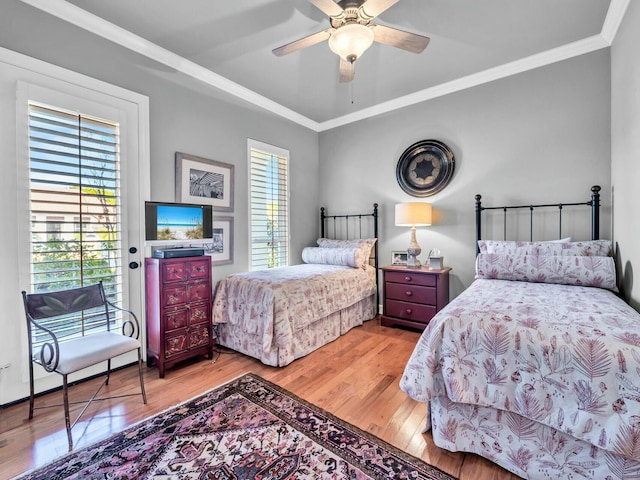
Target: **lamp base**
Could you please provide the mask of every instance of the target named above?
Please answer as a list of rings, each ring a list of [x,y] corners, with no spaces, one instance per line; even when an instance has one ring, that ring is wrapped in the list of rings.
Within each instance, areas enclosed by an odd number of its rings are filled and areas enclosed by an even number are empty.
[[[414,255],[407,253],[407,262],[406,266],[409,268],[421,268],[421,263],[417,257],[418,256]]]
[[[417,257],[421,252],[421,247],[417,243],[415,237],[415,226],[412,230],[412,239],[411,243],[407,249],[407,267],[412,268],[421,268],[421,263]]]

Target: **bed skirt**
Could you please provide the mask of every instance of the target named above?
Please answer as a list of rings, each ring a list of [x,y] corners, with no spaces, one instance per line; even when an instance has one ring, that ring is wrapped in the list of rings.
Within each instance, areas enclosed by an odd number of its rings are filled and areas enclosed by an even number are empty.
[[[346,308],[314,321],[304,328],[294,332],[292,344],[282,347],[273,346],[268,352],[262,348],[262,340],[256,335],[251,335],[241,330],[238,326],[227,323],[221,323],[217,325],[218,331],[217,344],[256,358],[266,365],[283,367],[294,360],[302,357],[345,334],[354,327],[361,325],[366,321],[374,318],[377,314],[376,295],[374,294]]]
[[[447,397],[438,397],[430,400],[430,425],[427,421],[427,429],[431,427],[434,443],[445,450],[475,453],[499,465],[520,477],[529,479],[550,478],[561,480],[575,480],[579,478],[615,479],[620,478],[640,478],[640,463],[602,449],[568,435],[553,428],[527,419],[517,414],[491,408],[451,402]]]

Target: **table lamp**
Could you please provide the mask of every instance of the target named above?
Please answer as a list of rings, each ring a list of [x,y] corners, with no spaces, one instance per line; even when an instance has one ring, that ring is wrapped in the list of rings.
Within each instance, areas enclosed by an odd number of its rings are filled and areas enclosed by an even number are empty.
[[[418,202],[410,202],[408,203],[396,204],[395,209],[395,222],[396,226],[411,226],[411,242],[407,250],[407,267],[414,268],[420,268],[421,264],[417,257],[421,252],[421,248],[416,241],[416,226],[427,226],[431,225],[432,219],[432,207],[430,203]]]

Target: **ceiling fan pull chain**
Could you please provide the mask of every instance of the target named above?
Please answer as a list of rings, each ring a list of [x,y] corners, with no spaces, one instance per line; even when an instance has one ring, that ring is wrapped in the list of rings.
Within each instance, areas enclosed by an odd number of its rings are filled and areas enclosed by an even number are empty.
[[[354,83],[356,82],[350,82],[350,90],[351,100],[351,104],[354,104]]]

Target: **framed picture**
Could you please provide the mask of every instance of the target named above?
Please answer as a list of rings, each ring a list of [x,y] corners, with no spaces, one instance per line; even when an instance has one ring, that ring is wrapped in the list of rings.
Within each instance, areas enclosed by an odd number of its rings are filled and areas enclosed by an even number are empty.
[[[405,265],[406,267],[407,261],[407,252],[405,251],[392,251],[392,265]]]
[[[207,159],[179,152],[176,152],[176,175],[175,179],[176,185],[175,191],[176,195],[176,202],[183,203],[205,204],[212,205],[215,211],[224,211],[229,212],[233,211],[234,191],[234,165]]]
[[[211,243],[205,244],[205,254],[212,256],[212,265],[224,265],[233,263],[233,225],[234,217],[213,217],[213,238]]]

